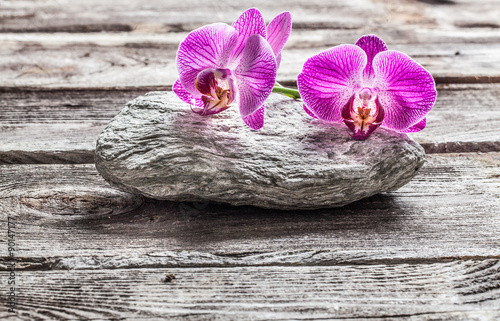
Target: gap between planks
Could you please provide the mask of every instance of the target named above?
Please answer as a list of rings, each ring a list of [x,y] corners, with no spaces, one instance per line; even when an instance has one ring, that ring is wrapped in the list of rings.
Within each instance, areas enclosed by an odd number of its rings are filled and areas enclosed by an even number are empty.
[[[76,149],[67,151],[46,151],[42,150],[36,151],[26,151],[20,150],[4,151],[0,151],[0,165],[31,164],[94,164],[95,150],[82,150]],[[500,152],[500,142],[448,142],[439,144],[431,143],[420,143],[427,154],[436,154],[473,153],[479,153]]]
[[[175,268],[179,269],[200,268],[204,267],[221,268],[264,267],[284,267],[345,266],[353,267],[358,266],[390,266],[442,264],[457,262],[461,263],[469,261],[482,262],[480,261],[499,262],[500,255],[480,256],[459,256],[424,258],[382,258],[378,259],[362,258],[349,258],[335,250],[318,250],[289,251],[262,253],[239,253],[217,254],[206,252],[186,250],[164,251],[140,256],[136,255],[97,256],[49,257],[20,257],[16,259],[16,271],[48,271],[85,270],[90,271],[103,270],[155,269]],[[10,271],[12,259],[0,256],[0,272]]]

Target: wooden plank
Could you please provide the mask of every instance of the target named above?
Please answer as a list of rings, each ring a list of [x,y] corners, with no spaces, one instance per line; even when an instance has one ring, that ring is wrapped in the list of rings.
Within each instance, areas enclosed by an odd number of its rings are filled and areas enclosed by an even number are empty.
[[[137,33],[98,34],[0,34],[0,61],[0,87],[12,87],[27,86],[55,88],[60,87],[126,87],[149,86],[172,86],[178,76],[175,65],[175,57],[179,42],[185,37],[186,33],[165,34],[161,35]],[[379,33],[388,43],[391,49],[403,51],[411,56],[429,70],[434,76],[437,82],[463,81],[500,81],[500,62],[497,58],[500,54],[500,30],[493,29],[487,42],[476,43],[478,36],[474,33],[470,33],[466,37],[457,37],[448,42],[444,39],[445,35],[436,31],[425,33],[421,31],[410,31],[402,33],[394,30]],[[293,33],[283,52],[282,64],[278,72],[278,81],[286,83],[295,83],[296,78],[307,58],[338,44],[355,42],[363,33],[348,31],[332,31],[303,30]]]
[[[3,1],[0,5],[0,32],[96,32],[105,31],[120,32],[134,30],[144,30],[163,33],[191,30],[201,25],[218,21],[231,23],[245,10],[249,7],[249,3],[242,1],[201,3],[197,0],[175,1],[150,0],[146,3],[139,0],[123,2],[118,0],[98,1],[41,0],[37,1]],[[416,26],[420,28],[467,29],[489,29],[498,28],[498,3],[494,0],[433,0],[424,0],[414,1],[400,0],[388,2],[372,0],[330,1],[312,0],[293,1],[277,0],[272,2],[257,0],[251,4],[260,9],[268,21],[275,15],[284,10],[291,11],[298,28],[314,28],[375,30],[383,28],[392,29],[411,28]]]
[[[500,203],[500,153],[473,154],[441,154],[429,155],[427,163],[417,177],[398,191],[369,198],[338,209],[326,209],[314,211],[290,211],[266,210],[253,207],[231,207],[227,205],[178,203],[146,199],[116,190],[103,181],[91,165],[0,165],[0,216],[5,224],[7,215],[18,219],[16,237],[18,245],[19,269],[60,269],[77,268],[92,269],[160,266],[164,267],[323,264],[352,264],[445,262],[462,257],[500,258],[500,218],[497,214]],[[0,260],[2,269],[6,269],[6,256]]]
[[[499,110],[496,101],[500,100],[500,85],[481,85],[443,85],[438,87],[438,97],[435,105],[427,117],[428,123],[426,129],[417,133],[409,134],[412,138],[424,146],[427,153],[457,152],[478,151],[482,152],[495,151],[500,151],[500,140],[499,131],[493,128],[500,126]]]
[[[7,320],[52,320],[56,319],[87,320],[158,320],[162,319],[203,320],[213,319],[222,320],[302,320],[306,319],[355,320],[366,318],[377,320],[406,320],[410,319],[449,320],[495,320],[500,316],[499,305],[499,292],[500,262],[496,260],[469,260],[430,264],[403,264],[399,265],[268,267],[139,269],[114,270],[24,271],[18,275],[19,284],[16,288],[17,312],[15,316],[4,310],[0,310],[0,318]],[[170,282],[165,282],[166,273],[175,278]]]
[[[139,95],[146,93],[149,89],[103,91],[89,90],[64,90],[26,91],[21,88],[11,92],[0,92],[0,103],[2,110],[0,117],[0,130],[2,134],[2,139],[0,143],[0,164],[11,163],[93,163],[93,152],[97,136],[105,126],[121,109],[125,103]]]
[[[70,89],[34,91],[21,88],[0,91],[0,104],[2,108],[0,115],[0,129],[2,136],[0,143],[0,164],[46,163],[93,163],[93,153],[97,136],[111,119],[118,113],[126,102],[155,88],[140,87],[135,89],[94,90],[82,90]],[[459,85],[441,85],[438,90],[438,98],[435,106],[428,117],[428,125],[425,130],[411,135],[413,139],[422,144],[428,153],[459,152],[479,151],[483,152],[500,151],[500,113],[496,105],[500,98],[500,84],[461,84]],[[166,89],[164,86],[157,89]]]

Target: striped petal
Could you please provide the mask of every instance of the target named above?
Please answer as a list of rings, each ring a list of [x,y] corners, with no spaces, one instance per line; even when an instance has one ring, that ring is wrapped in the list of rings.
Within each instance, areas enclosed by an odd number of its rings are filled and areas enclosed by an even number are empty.
[[[183,101],[191,105],[199,108],[203,108],[204,107],[204,103],[201,98],[201,95],[195,96],[185,90],[182,85],[180,81],[181,80],[177,80],[172,88],[175,94]]]
[[[232,53],[237,44],[238,38],[238,34],[236,30],[227,24],[219,23],[208,25],[193,31],[181,42],[177,55],[176,60],[177,69],[180,76],[180,81],[184,89],[193,95],[197,95],[197,90],[195,86],[195,82],[198,74],[207,68],[218,69],[226,68]]]
[[[240,112],[243,118],[252,114],[263,105],[266,98],[270,95],[275,83],[277,68],[275,59],[271,48],[267,41],[260,35],[251,35],[248,39],[242,58],[234,72],[238,89],[239,103]]]
[[[412,126],[407,129],[401,131],[402,133],[406,133],[417,132],[423,130],[426,126],[426,117],[416,124]]]
[[[364,70],[363,74],[365,86],[370,85],[370,84],[374,77],[373,62],[374,57],[379,53],[388,49],[384,41],[375,35],[365,35],[359,39],[356,43],[356,45],[363,49],[367,56],[367,64]]]
[[[325,120],[335,122],[342,122],[341,110],[346,104],[361,84],[363,70],[366,64],[367,58],[365,53],[360,47],[352,45],[341,45],[325,51],[308,59],[304,65],[302,72],[298,76],[298,88],[301,96],[310,111],[319,118]]]
[[[395,51],[384,51],[375,56],[373,64],[375,74],[374,85],[375,90],[378,90],[378,98],[385,111],[385,118],[382,126],[388,128],[398,131],[403,131],[422,121],[433,106],[436,99],[437,94],[433,77],[420,65],[405,54]]]
[[[256,34],[261,35],[265,39],[267,35],[266,29],[265,22],[259,10],[255,8],[251,8],[246,11],[233,23],[233,27],[238,33],[238,42],[234,50],[233,55],[231,60],[237,63],[242,57],[248,38],[252,35]]]
[[[252,114],[248,116],[242,118],[246,125],[255,130],[257,130],[263,127],[264,123],[264,119],[265,109],[264,105],[261,105],[263,106],[258,109]]]
[[[277,58],[277,64],[279,67],[279,62],[282,59],[280,54],[284,46],[288,39],[291,32],[292,24],[291,14],[288,12],[283,12],[275,17],[269,24],[267,28],[267,40],[271,46],[274,54]],[[278,56],[280,57],[278,61]]]

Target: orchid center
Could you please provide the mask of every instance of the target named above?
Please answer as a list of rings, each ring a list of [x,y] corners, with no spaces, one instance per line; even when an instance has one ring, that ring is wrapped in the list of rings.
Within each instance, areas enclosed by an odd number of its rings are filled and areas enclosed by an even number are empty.
[[[342,115],[344,122],[352,132],[351,136],[355,139],[363,140],[369,137],[373,131],[381,125],[384,119],[384,111],[378,101],[376,94],[369,88],[364,87],[359,92],[354,94],[342,110]]]
[[[212,115],[228,109],[233,101],[236,94],[236,86],[234,85],[234,81],[231,77],[231,71],[228,69],[215,69],[208,68],[199,73],[195,82],[196,89],[202,94],[201,98],[204,104],[204,109],[202,115]]]

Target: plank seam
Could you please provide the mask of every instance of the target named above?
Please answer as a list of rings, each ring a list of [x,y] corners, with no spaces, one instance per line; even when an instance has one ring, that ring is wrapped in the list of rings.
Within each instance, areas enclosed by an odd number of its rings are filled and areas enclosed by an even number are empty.
[[[115,258],[119,259],[115,262],[111,261],[114,257],[79,257],[57,258],[24,258],[18,261],[17,271],[79,270],[115,270],[138,269],[173,268],[230,268],[253,267],[300,267],[329,266],[378,266],[382,265],[386,266],[415,265],[445,264],[456,262],[464,263],[472,261],[477,262],[481,261],[500,260],[500,255],[484,256],[450,257],[426,258],[377,259],[367,260],[352,260],[339,262],[335,262],[331,260],[318,260],[318,262],[306,262],[302,263],[298,257],[294,262],[282,263],[278,262],[268,263],[250,263],[237,262],[232,263],[216,262],[218,258],[215,254],[214,262],[199,263],[195,262],[189,263],[184,260],[172,263],[147,263],[148,256],[141,257],[126,258],[122,261],[120,256]],[[0,271],[10,271],[6,264],[10,258],[4,256],[0,258]],[[127,265],[123,263],[129,259],[131,259],[131,264]],[[154,256],[159,259],[164,258],[168,260],[171,258]],[[138,261],[145,262],[142,265],[137,263]]]

